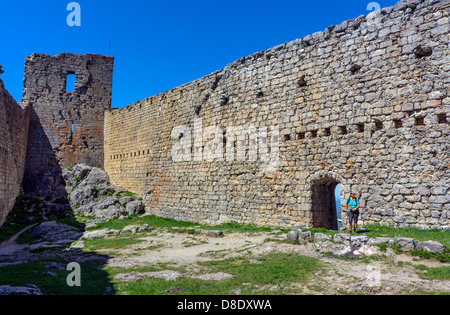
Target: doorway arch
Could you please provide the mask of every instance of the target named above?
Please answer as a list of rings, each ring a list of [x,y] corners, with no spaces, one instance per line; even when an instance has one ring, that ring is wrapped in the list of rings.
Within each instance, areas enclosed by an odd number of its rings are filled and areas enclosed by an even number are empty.
[[[337,173],[326,171],[320,171],[308,177],[307,183],[309,188],[310,214],[310,223],[311,227],[320,228],[325,228],[329,230],[338,230],[339,228],[338,216],[337,211],[341,211],[337,207],[335,192],[337,186],[340,185],[340,193],[339,200],[342,200],[342,197],[345,190],[345,186],[344,179]]]

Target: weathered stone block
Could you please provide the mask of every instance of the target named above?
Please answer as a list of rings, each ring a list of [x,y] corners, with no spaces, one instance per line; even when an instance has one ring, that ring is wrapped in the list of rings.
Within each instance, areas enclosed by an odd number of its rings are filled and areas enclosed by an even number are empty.
[[[346,245],[350,245],[351,237],[351,235],[349,234],[335,234],[333,239],[334,241],[335,242],[342,243]]]
[[[298,239],[298,235],[299,231],[297,230],[292,230],[287,233],[287,240],[290,241],[296,241]]]
[[[323,241],[331,240],[332,238],[332,236],[326,234],[320,233],[315,233],[314,237],[314,241],[322,242]]]
[[[366,236],[351,236],[350,242],[353,247],[362,247],[362,246],[367,244],[368,240],[368,237]]]
[[[375,237],[377,238],[370,238],[367,243],[369,245],[378,245],[383,244],[392,245],[394,244],[394,240],[391,238]]]
[[[126,210],[127,210],[129,215],[131,215],[140,214],[144,212],[144,204],[140,201],[133,201],[126,204]]]
[[[417,249],[422,249],[431,253],[443,253],[445,250],[445,246],[442,244],[436,241],[424,241],[422,242],[418,242],[416,248]]]
[[[307,232],[299,232],[298,238],[299,242],[308,242],[311,238],[311,232],[309,231],[305,231]]]
[[[417,241],[413,239],[409,238],[395,238],[394,240],[394,244],[398,245],[403,251],[407,251],[415,249],[417,244]]]

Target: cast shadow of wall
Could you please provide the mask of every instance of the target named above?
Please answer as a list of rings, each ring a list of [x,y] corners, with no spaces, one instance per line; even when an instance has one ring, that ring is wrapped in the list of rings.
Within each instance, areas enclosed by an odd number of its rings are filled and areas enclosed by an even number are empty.
[[[58,151],[53,149],[51,142],[39,120],[35,111],[31,108],[31,114],[25,172],[22,184],[23,194],[17,198],[16,203],[0,233],[0,241],[4,250],[0,255],[0,285],[20,286],[34,283],[44,294],[63,295],[115,294],[113,286],[110,282],[107,272],[102,270],[111,256],[86,251],[81,248],[72,247],[81,237],[85,231],[85,225],[78,222],[71,207],[65,181],[63,177],[63,172],[56,156]],[[81,286],[69,286],[66,280],[74,270],[67,270],[67,264],[76,263],[80,266],[80,274]],[[28,227],[28,232],[18,232]],[[8,250],[7,246],[14,246]],[[13,236],[10,231],[15,231]]]

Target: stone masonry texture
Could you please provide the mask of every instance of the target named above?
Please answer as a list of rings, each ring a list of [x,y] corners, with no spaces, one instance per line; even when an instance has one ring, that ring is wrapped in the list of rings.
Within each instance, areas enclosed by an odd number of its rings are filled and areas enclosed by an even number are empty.
[[[360,16],[316,33],[237,60],[223,69],[194,81],[120,109],[111,109],[113,57],[64,53],[55,56],[34,54],[26,58],[23,100],[18,105],[0,83],[0,227],[20,192],[52,201],[66,195],[62,169],[80,163],[106,169],[112,183],[142,195],[148,212],[170,218],[212,224],[233,221],[240,223],[282,227],[309,226],[337,229],[337,220],[334,190],[340,184],[342,206],[352,190],[361,200],[361,224],[377,222],[398,226],[417,226],[425,228],[450,228],[450,171],[449,20],[450,0],[407,0],[365,16]],[[74,92],[66,90],[66,81],[70,74],[76,77]]]
[[[13,208],[16,197],[21,193],[21,185],[25,167],[25,157],[27,146],[28,127],[30,115],[30,108],[25,103],[19,105],[10,95],[5,88],[2,80],[0,78],[0,226],[4,223],[5,219],[9,212]],[[0,73],[2,72],[0,65]]]
[[[58,197],[65,193],[64,182],[61,175],[61,168],[69,167],[81,163],[97,167],[103,167],[103,148],[104,112],[111,107],[113,58],[99,55],[81,55],[66,53],[54,56],[39,54],[33,54],[26,58],[23,99],[31,105],[31,115],[29,131],[25,178],[23,186],[26,194],[37,197]],[[74,92],[66,91],[66,80],[69,75],[76,75]]]
[[[360,16],[316,33],[237,60],[221,70],[194,81],[120,109],[107,110],[105,114],[105,149],[104,166],[113,184],[124,187],[143,196],[149,212],[166,217],[211,224],[232,221],[247,224],[288,227],[298,224],[336,229],[332,193],[337,184],[341,184],[341,202],[344,206],[350,190],[356,192],[361,201],[361,224],[378,222],[392,225],[448,228],[450,216],[449,169],[450,135],[449,131],[450,111],[449,1],[423,0],[409,0],[364,16]],[[51,117],[44,117],[41,122],[51,124],[51,128],[64,128],[67,121],[82,122],[51,101]],[[263,146],[257,147],[260,154],[257,159],[251,157],[255,144],[265,142],[279,146],[269,146],[270,152],[278,150],[278,159],[267,161],[260,159]],[[72,158],[63,145],[60,151],[62,160],[83,159],[77,154]],[[46,90],[41,73],[36,83],[41,86],[41,94]],[[248,132],[244,137],[235,137],[236,127]],[[247,148],[241,158],[234,155],[239,146]],[[32,151],[37,142],[29,141]],[[54,124],[54,120],[66,122],[62,125]],[[59,147],[52,138],[52,148]],[[34,61],[44,57],[33,56]]]

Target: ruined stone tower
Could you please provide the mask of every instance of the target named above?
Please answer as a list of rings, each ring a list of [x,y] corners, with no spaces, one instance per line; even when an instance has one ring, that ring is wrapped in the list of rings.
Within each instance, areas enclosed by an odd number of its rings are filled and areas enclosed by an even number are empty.
[[[26,58],[25,66],[23,99],[31,105],[31,114],[28,141],[25,176],[23,183],[23,187],[26,194],[40,197],[54,197],[64,192],[64,183],[61,179],[61,168],[70,167],[78,163],[84,163],[92,166],[103,167],[103,132],[104,112],[111,107],[112,79],[114,58],[93,54],[82,55],[63,53],[55,56],[40,54],[34,54]],[[66,90],[67,77],[71,75],[75,77],[75,86],[73,92]]]

